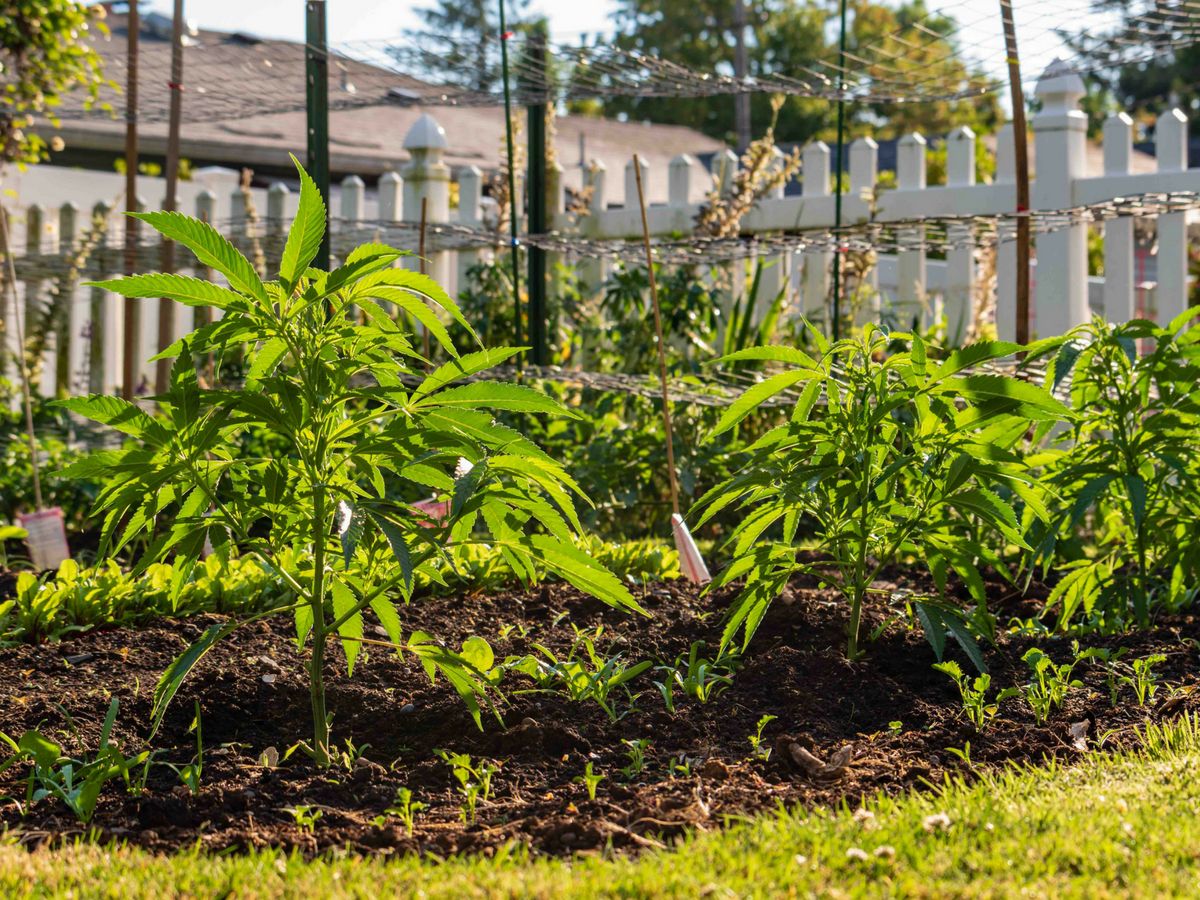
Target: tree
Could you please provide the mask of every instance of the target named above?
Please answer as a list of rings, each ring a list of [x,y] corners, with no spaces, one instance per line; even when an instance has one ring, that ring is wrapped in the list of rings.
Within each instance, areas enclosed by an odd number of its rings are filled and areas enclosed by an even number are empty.
[[[922,0],[893,9],[872,0],[851,0],[848,40],[850,53],[879,61],[874,74],[915,84],[944,83],[964,84],[978,78],[962,60],[953,38],[954,20],[929,13]],[[733,73],[733,0],[621,0],[614,14],[617,46],[667,60],[701,72]],[[837,56],[837,5],[811,0],[747,0],[748,71],[751,76],[779,75],[802,80],[813,69],[834,79]],[[851,135],[894,119],[893,131],[921,130],[936,135],[964,123],[986,132],[999,120],[999,105],[991,95],[960,101],[930,101],[907,104],[850,104]],[[718,138],[729,139],[733,124],[733,99],[728,96],[690,98],[615,98],[606,104],[607,113],[690,126]],[[775,136],[783,143],[833,137],[836,107],[826,99],[789,95],[779,115]],[[763,93],[752,96],[752,128],[760,133],[770,121],[770,98]],[[852,59],[847,67],[862,67]],[[895,68],[885,73],[884,64]]]
[[[450,83],[483,92],[491,91],[501,78],[495,55],[487,51],[500,36],[499,17],[499,0],[438,0],[435,6],[418,8],[416,12],[422,18],[423,28],[408,31],[408,36],[419,44],[422,56],[435,73]],[[519,31],[528,25],[528,9],[530,0],[505,0],[506,28]]]
[[[1083,105],[1089,116],[1089,130],[1098,133],[1106,116],[1117,110],[1123,110],[1150,127],[1160,113],[1176,107],[1191,111],[1200,106],[1200,45],[1179,41],[1180,36],[1194,33],[1195,13],[1184,4],[1174,11],[1162,4],[1151,13],[1146,12],[1144,5],[1127,0],[1096,0],[1092,8],[1096,14],[1116,15],[1120,23],[1110,31],[1100,33],[1094,28],[1060,34],[1068,46],[1078,54],[1081,67],[1092,69],[1084,75],[1088,93]],[[1193,116],[1190,125],[1193,134],[1200,134],[1200,117]]]
[[[107,34],[102,6],[89,6],[70,0],[23,0],[0,5],[0,162],[35,163],[47,158],[49,145],[45,137],[34,130],[44,120],[52,126],[59,125],[55,110],[70,91],[84,91],[84,105],[89,106],[96,101],[100,88],[109,83],[103,78],[101,57],[85,38],[93,29]]]

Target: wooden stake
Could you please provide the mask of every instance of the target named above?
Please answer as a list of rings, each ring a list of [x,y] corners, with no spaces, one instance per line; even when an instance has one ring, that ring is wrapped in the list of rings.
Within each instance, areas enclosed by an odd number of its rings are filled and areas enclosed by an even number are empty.
[[[11,243],[6,209],[0,203],[0,247],[5,253],[7,272],[7,288],[12,302],[13,320],[15,327],[18,346],[17,364],[20,375],[26,424],[26,431],[30,454],[35,506],[39,512],[43,508],[37,447],[34,425],[30,384],[23,323],[24,314],[19,310],[16,283],[17,278],[14,260],[15,252]]]
[[[643,234],[643,241],[649,280],[657,345],[662,401],[662,414],[664,425],[670,492],[673,514],[680,515],[678,496],[677,476],[675,468],[665,352],[657,287],[653,261],[639,157],[635,153],[633,158]]]
[[[420,274],[427,275],[426,244],[427,212],[427,196],[422,196],[421,200],[419,234],[419,248],[418,253]],[[427,363],[431,358],[431,343],[429,329],[423,326],[423,351]]]
[[[166,194],[163,205],[164,211],[175,211],[177,207],[177,189],[180,148],[181,109],[183,85],[183,34],[184,0],[174,0],[172,37],[171,72],[169,83],[170,100],[167,144],[165,161],[166,173]],[[173,343],[176,311],[174,302],[163,297],[159,302],[158,333],[158,351],[163,350]],[[155,390],[159,395],[167,392],[171,362],[167,359],[160,359],[156,366]],[[161,255],[161,270],[169,274],[175,271],[175,243],[164,238]]]
[[[125,162],[126,170],[125,187],[126,213],[137,211],[138,131],[138,48],[140,21],[137,0],[129,0],[129,11],[127,17],[127,59]],[[123,324],[124,328],[122,374],[122,395],[127,400],[133,400],[139,366],[138,353],[140,325],[140,299],[126,298],[123,305]],[[130,276],[136,273],[139,232],[139,221],[128,214],[125,220],[124,259],[124,274]]]
[[[1029,216],[1030,200],[1029,173],[1025,106],[1012,4],[1012,0],[1000,0],[1010,82],[1010,95],[1012,104],[1016,193],[1016,263],[1017,267],[1015,339],[1017,343],[1024,345],[1030,341],[1030,249],[1031,240]]]

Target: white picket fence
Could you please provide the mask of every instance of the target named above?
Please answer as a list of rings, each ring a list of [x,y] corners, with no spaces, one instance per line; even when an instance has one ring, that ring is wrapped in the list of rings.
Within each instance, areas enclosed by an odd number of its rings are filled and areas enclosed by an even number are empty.
[[[54,285],[70,296],[46,349],[40,385],[43,392],[114,391],[119,387],[123,345],[121,299],[98,289],[78,288],[78,281],[115,275],[122,267],[122,223],[111,209],[120,203],[122,175],[35,167],[4,186],[17,192],[15,240],[21,300],[12,311],[6,297],[0,304],[9,360],[16,348],[13,318],[35,309]],[[1164,321],[1185,308],[1187,300],[1187,237],[1185,213],[1158,216],[1153,283],[1145,283],[1145,249],[1135,252],[1133,220],[1124,217],[1104,225],[1104,279],[1087,278],[1086,225],[1071,225],[1037,236],[1033,303],[1036,334],[1061,333],[1097,311],[1116,321],[1147,312]],[[1186,168],[1186,117],[1176,109],[1160,116],[1156,128],[1157,173],[1130,174],[1134,125],[1124,113],[1113,116],[1104,127],[1104,173],[1086,172],[1086,117],[1078,106],[1085,89],[1079,77],[1050,67],[1037,84],[1041,110],[1031,118],[1037,171],[1031,195],[1033,209],[1053,211],[1151,192],[1200,191],[1200,170]],[[1005,215],[1015,210],[1013,132],[1007,125],[998,136],[997,175],[993,184],[975,184],[975,134],[962,127],[947,137],[947,184],[926,186],[926,138],[913,133],[899,141],[896,188],[877,191],[877,143],[865,137],[849,146],[849,194],[842,199],[845,224],[906,222],[924,217]],[[481,226],[488,219],[481,172],[473,167],[453,173],[443,160],[449,138],[431,115],[424,115],[403,141],[411,160],[397,172],[385,174],[371,193],[357,176],[346,177],[331,199],[335,256],[390,223],[418,221],[424,199],[428,222]],[[962,335],[978,299],[978,251],[966,244],[933,261],[920,248],[880,257],[870,279],[884,303],[902,318],[938,308],[946,315],[950,336]],[[180,208],[219,224],[244,252],[260,247],[270,264],[277,258],[297,198],[283,183],[249,193],[259,221],[251,229],[236,172],[207,169],[182,186]],[[741,222],[745,234],[834,227],[830,147],[816,142],[803,150],[803,195],[785,196],[782,189],[759,203]],[[557,229],[600,239],[631,239],[641,236],[632,159],[624,173],[624,195],[619,205],[603,167],[590,171],[590,214],[574,220],[563,211],[562,168],[550,175],[551,220]],[[702,198],[715,182],[728,186],[739,162],[728,150],[713,160],[711,174],[686,155],[674,159],[666,172],[643,171],[644,180],[666,177],[668,202],[649,208],[650,229],[658,237],[690,233]],[[762,298],[787,290],[791,309],[819,317],[829,298],[831,253],[812,251],[777,255],[763,271]],[[996,253],[996,316],[1001,337],[1011,337],[1015,316],[1015,246],[1008,241]],[[454,290],[466,270],[489,250],[432,253],[430,273]],[[61,275],[88,229],[80,208],[109,217],[105,232],[78,272]],[[137,359],[147,360],[156,351],[159,300],[142,301]],[[176,308],[175,332],[182,335],[195,324],[195,309]],[[162,197],[162,179],[139,178],[142,198]],[[603,275],[606,263],[580,260],[594,285]],[[143,271],[158,267],[158,250],[147,246],[139,262]],[[451,183],[458,182],[458,208],[451,209]],[[142,366],[142,381],[152,384],[152,366]]]

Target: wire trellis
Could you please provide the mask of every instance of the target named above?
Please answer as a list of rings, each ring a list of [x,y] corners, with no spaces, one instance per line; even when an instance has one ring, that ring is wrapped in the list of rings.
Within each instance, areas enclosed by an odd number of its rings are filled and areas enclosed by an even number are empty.
[[[1200,209],[1200,191],[1144,193],[1066,209],[1003,214],[926,217],[848,225],[839,230],[824,228],[758,233],[724,238],[694,237],[652,240],[652,251],[657,262],[666,265],[718,264],[759,257],[804,252],[942,253],[963,248],[991,247],[1015,240],[1017,219],[1028,218],[1033,234],[1046,234],[1077,225],[1099,225],[1114,219],[1154,217]],[[597,259],[642,264],[644,251],[639,238],[595,238],[582,234],[560,232],[524,235],[519,242],[570,258]],[[509,248],[510,236],[494,229],[450,223],[430,223],[426,226],[425,247],[427,253]],[[412,222],[348,220],[334,218],[338,233],[370,237],[415,254],[420,246],[420,225]],[[226,228],[245,229],[245,220],[229,218],[216,223]]]
[[[832,59],[818,59],[785,71],[760,72],[740,78],[721,70],[702,71],[637,47],[625,46],[629,38],[618,35],[601,43],[549,42],[544,66],[526,51],[526,35],[510,36],[513,103],[522,106],[586,99],[702,97],[766,93],[873,103],[910,103],[963,100],[998,90],[1007,83],[998,71],[1005,55],[999,38],[990,50],[970,38],[993,26],[993,17],[944,19],[945,14],[966,11],[964,0],[926,11],[899,29],[848,49],[844,67]],[[471,43],[438,37],[430,46],[410,38],[347,42],[330,49],[330,108],[335,110],[384,105],[417,106],[500,106],[503,102],[500,80],[489,75],[500,70],[501,37]],[[189,122],[238,120],[305,109],[305,44],[202,31],[184,48],[185,91],[182,116]],[[1110,34],[1087,38],[1073,51],[1061,49],[1058,38],[1096,12],[1097,0],[1029,0],[1017,5],[1023,46],[1055,45],[1061,71],[1084,73],[1154,60],[1200,40],[1200,0],[1132,0],[1125,18]],[[140,45],[138,121],[147,124],[167,121],[171,79],[169,44],[146,40]],[[105,90],[99,108],[87,109],[79,97],[67,94],[56,114],[65,120],[111,115],[123,102],[118,91]],[[105,52],[107,76],[119,85],[128,77],[123,52]],[[1027,61],[1026,72],[1040,72],[1048,60]]]

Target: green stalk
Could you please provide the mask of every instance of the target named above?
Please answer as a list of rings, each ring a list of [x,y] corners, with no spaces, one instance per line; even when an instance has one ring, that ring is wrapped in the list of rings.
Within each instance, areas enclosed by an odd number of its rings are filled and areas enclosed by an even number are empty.
[[[858,638],[861,620],[862,605],[867,586],[865,582],[868,535],[868,505],[870,497],[870,481],[872,458],[869,447],[865,451],[863,476],[860,491],[860,525],[859,548],[855,562],[854,587],[848,632],[847,657],[853,661],[859,657]]]
[[[310,664],[310,694],[313,718],[314,740],[314,760],[320,768],[329,766],[329,731],[323,675],[323,670],[327,633],[324,620],[325,518],[323,485],[314,485],[314,501],[315,507],[313,540],[314,548],[314,575],[312,592],[310,598],[313,620],[312,632],[313,648]]]

